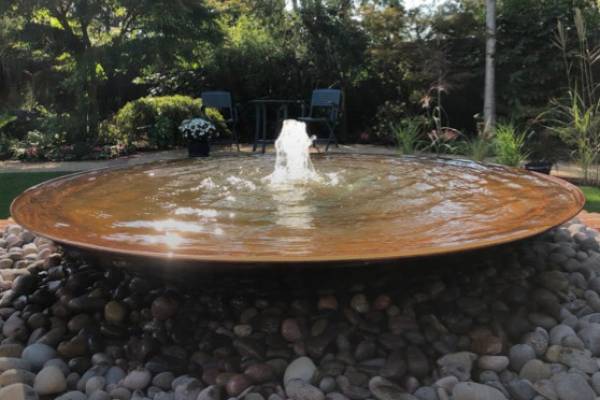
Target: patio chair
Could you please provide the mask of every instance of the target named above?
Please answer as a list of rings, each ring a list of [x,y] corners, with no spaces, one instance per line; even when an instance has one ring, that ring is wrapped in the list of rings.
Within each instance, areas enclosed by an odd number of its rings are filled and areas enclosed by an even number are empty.
[[[235,143],[238,151],[240,151],[239,140],[239,136],[237,131],[238,115],[237,110],[232,101],[231,93],[227,91],[205,91],[201,93],[202,103],[202,108],[215,108],[222,114],[226,124],[231,131],[232,135],[231,141],[226,143],[231,144]]]
[[[326,147],[325,151],[327,152],[331,143],[334,143],[337,148],[338,144],[337,138],[335,135],[335,129],[338,123],[339,112],[341,99],[341,90],[337,89],[315,89],[312,93],[308,116],[299,118],[299,120],[310,124],[324,125],[328,131],[328,138],[316,138],[315,145],[319,143],[326,143]]]

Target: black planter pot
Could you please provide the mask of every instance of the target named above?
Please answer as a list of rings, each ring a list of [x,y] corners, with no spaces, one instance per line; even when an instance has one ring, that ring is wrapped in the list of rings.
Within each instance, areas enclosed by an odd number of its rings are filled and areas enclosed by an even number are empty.
[[[205,139],[193,140],[188,141],[188,153],[189,157],[208,157],[210,152],[210,145],[208,139],[204,138]]]
[[[553,164],[552,162],[546,161],[535,161],[525,164],[525,168],[530,171],[532,171],[549,175],[551,171]]]

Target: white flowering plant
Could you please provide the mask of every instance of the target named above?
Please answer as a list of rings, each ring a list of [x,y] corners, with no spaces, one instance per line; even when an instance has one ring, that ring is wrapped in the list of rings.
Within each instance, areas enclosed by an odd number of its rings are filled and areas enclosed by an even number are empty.
[[[205,138],[210,139],[216,138],[218,135],[218,131],[213,123],[203,118],[193,118],[191,119],[187,119],[183,121],[178,128],[182,134],[185,139],[192,140],[197,140]]]

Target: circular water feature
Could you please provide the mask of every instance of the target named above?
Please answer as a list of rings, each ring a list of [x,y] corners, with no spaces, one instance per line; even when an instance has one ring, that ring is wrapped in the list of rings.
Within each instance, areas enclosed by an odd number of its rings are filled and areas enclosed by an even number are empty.
[[[274,158],[268,156],[230,157],[153,163],[129,168],[99,170],[62,177],[31,188],[16,199],[11,208],[12,217],[25,228],[70,247],[116,258],[131,256],[156,262],[173,261],[187,262],[193,267],[316,263],[372,262],[437,255],[476,249],[514,241],[541,233],[572,218],[580,211],[584,203],[583,194],[575,187],[558,179],[522,170],[458,160],[406,157],[355,155],[320,155],[312,158],[319,181],[274,186],[265,179],[273,170]]]

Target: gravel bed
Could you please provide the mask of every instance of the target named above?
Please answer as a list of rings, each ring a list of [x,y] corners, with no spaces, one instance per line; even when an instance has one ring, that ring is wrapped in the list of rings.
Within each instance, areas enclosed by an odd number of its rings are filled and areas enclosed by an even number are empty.
[[[448,400],[543,400],[594,400],[600,396],[600,236],[576,220],[536,238],[500,248],[464,260],[464,265],[445,264],[444,258],[436,258],[437,268],[413,269],[391,268],[367,278],[337,269],[344,287],[283,291],[262,291],[260,284],[234,287],[216,284],[187,288],[159,282],[118,269],[101,269],[86,264],[83,260],[64,255],[60,247],[15,225],[6,227],[0,239],[0,400],[39,399],[77,400],[82,399],[222,400],[233,398],[248,400]]]

